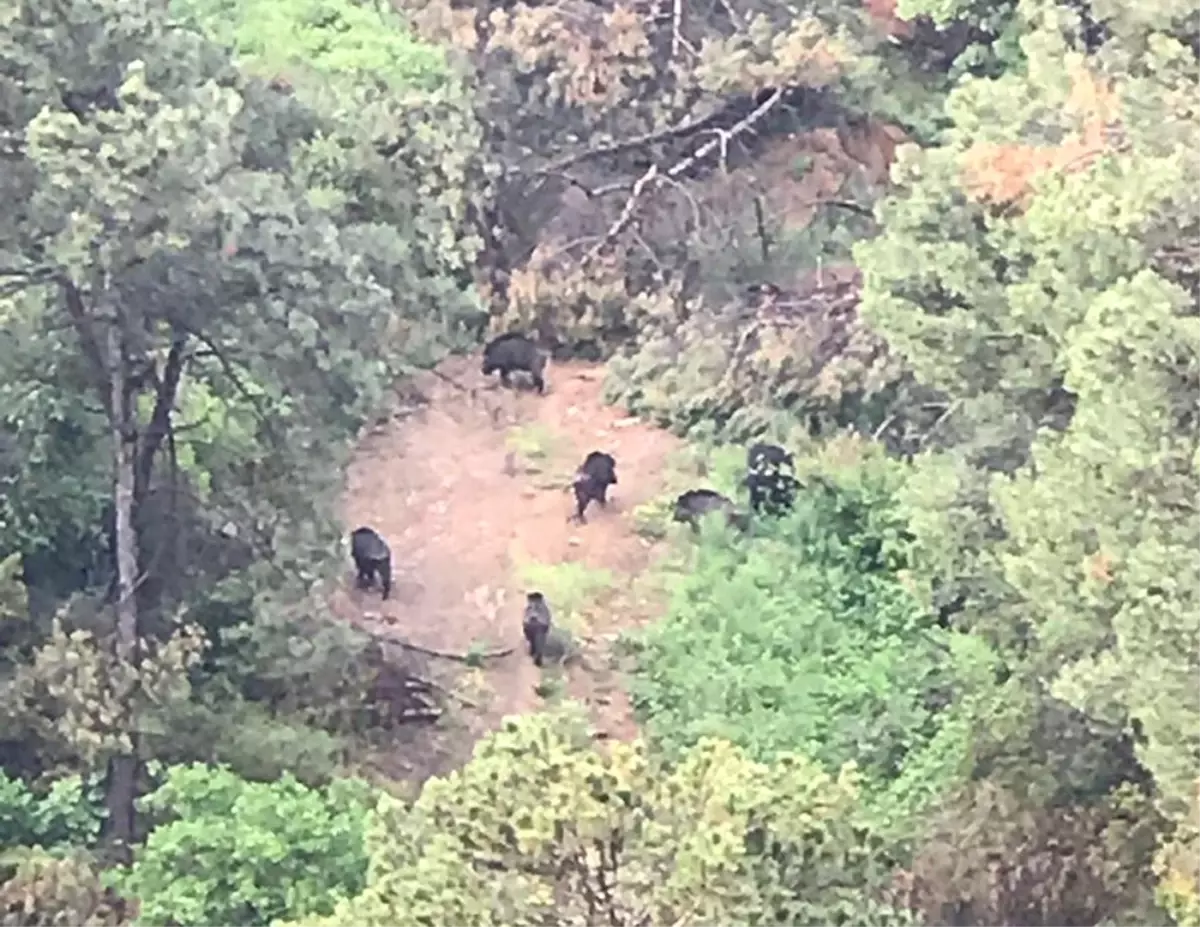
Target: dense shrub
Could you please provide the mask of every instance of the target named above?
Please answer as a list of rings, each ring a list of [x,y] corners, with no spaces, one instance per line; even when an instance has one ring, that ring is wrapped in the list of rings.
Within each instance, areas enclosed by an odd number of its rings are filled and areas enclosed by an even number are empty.
[[[226,769],[193,765],[170,768],[162,786],[143,801],[146,808],[161,821],[141,848],[133,865],[115,876],[114,885],[125,895],[140,900],[139,923],[190,925],[221,924],[264,925],[283,918],[329,914],[337,898],[362,890],[368,864],[362,833],[371,793],[359,782],[341,779],[322,789],[308,789],[288,774],[271,783],[247,782]]]
[[[667,618],[634,637],[639,669],[632,686],[635,702],[657,744],[674,753],[705,736],[726,737],[763,761],[796,749],[833,768],[852,760],[864,771],[868,790],[891,792],[888,814],[898,821],[963,773],[966,758],[966,708],[960,701],[968,677],[988,688],[987,653],[939,626],[936,616],[920,604],[902,582],[906,545],[903,521],[890,495],[903,469],[890,463],[871,461],[844,476],[808,474],[792,515],[773,524],[759,521],[752,540],[736,540],[724,529],[705,530],[686,571],[676,577]]]
[[[0,847],[25,847],[90,846],[98,836],[103,818],[102,796],[100,790],[76,775],[54,781],[44,793],[35,790],[21,780],[9,777],[0,769]]]

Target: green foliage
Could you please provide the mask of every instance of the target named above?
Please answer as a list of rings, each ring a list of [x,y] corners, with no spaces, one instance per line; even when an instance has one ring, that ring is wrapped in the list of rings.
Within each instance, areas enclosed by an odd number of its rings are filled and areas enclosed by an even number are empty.
[[[273,712],[263,705],[226,691],[227,681],[220,676],[190,701],[174,705],[165,723],[175,734],[171,741],[156,749],[156,756],[164,763],[184,763],[196,758],[230,768],[245,778],[257,781],[272,781],[287,773],[309,787],[327,784],[340,769],[346,746],[342,739],[298,717],[295,713]]]
[[[296,0],[286,3],[258,0],[248,3],[217,0],[176,0],[172,7],[182,13],[196,16],[219,41],[233,45],[237,52],[265,74],[286,74],[297,68],[312,69],[326,74],[361,78],[384,74],[393,85],[430,88],[445,77],[445,64],[440,49],[415,40],[404,27],[398,16],[382,6],[371,7],[330,0]]]
[[[28,596],[26,587],[19,579],[21,564],[19,555],[11,554],[0,561],[0,627],[7,631],[6,625],[11,622],[21,622],[26,616]]]
[[[220,474],[231,468],[261,459],[263,452],[258,433],[259,425],[253,404],[221,395],[205,382],[189,382],[184,385],[177,400],[177,410],[180,418],[192,425],[176,444],[176,464],[202,501],[210,499],[213,473]],[[144,394],[142,414],[147,421],[152,411],[153,397]],[[244,383],[249,395],[256,398],[263,398],[263,389]]]
[[[104,814],[101,791],[94,786],[86,785],[80,776],[70,776],[53,781],[43,795],[19,779],[11,778],[0,770],[0,847],[36,847],[51,849],[62,846],[89,847],[97,840]]]
[[[0,56],[17,64],[0,78],[13,154],[0,182],[9,209],[0,225],[0,487],[0,556],[24,567],[31,621],[4,628],[2,733],[38,754],[30,763],[71,768],[102,761],[139,725],[142,751],[177,759],[223,759],[268,776],[290,763],[309,781],[326,779],[344,745],[304,722],[339,731],[361,727],[371,674],[360,670],[361,642],[330,641],[340,629],[307,596],[331,558],[334,508],[350,438],[385,399],[396,375],[438,358],[457,339],[460,316],[474,307],[462,284],[477,245],[464,228],[478,135],[468,98],[436,47],[418,43],[393,14],[348,4],[181,4],[176,10],[95,0],[63,0],[49,6],[14,2],[5,7]],[[125,434],[137,461],[133,506],[139,539],[136,606],[148,656],[182,624],[199,621],[205,636],[157,677],[166,663],[148,658],[143,679],[109,655],[114,615],[97,589],[112,580],[113,428]],[[281,712],[280,725],[236,698],[225,716],[196,699],[231,686]],[[60,635],[48,619],[81,586]],[[117,376],[128,408],[112,408],[109,387]],[[190,736],[175,738],[170,718],[194,721]],[[108,354],[113,305],[121,309],[113,354]]]
[[[480,242],[466,226],[467,209],[477,193],[479,129],[471,112],[471,96],[446,62],[443,48],[416,40],[401,18],[385,6],[365,6],[342,0],[234,3],[223,0],[179,0],[179,9],[196,17],[208,33],[236,48],[243,68],[289,88],[317,119],[316,132],[307,138],[292,168],[318,202],[338,212],[349,241],[375,278],[390,289],[394,302],[385,324],[396,353],[388,373],[405,369],[397,360],[421,366],[431,365],[479,314],[478,298],[463,288]],[[404,241],[398,254],[387,236],[398,231]]]
[[[985,779],[953,795],[929,819],[927,837],[913,855],[909,871],[901,880],[903,898],[931,923],[1128,924],[1164,924],[1163,913],[1154,909],[1149,889],[1156,828],[1161,825],[1146,796],[1124,788],[1091,807],[1041,806],[1019,790],[1006,790]]]
[[[540,470],[553,465],[555,458],[560,457],[565,449],[566,442],[564,436],[545,425],[538,423],[533,423],[528,425],[512,427],[506,435],[505,442],[510,451],[522,457],[528,468]]]
[[[192,765],[168,768],[163,785],[144,799],[145,808],[160,819],[132,866],[115,874],[113,883],[124,895],[140,899],[139,923],[193,925],[216,924],[267,924],[281,917],[307,917],[329,914],[339,896],[357,893],[364,883],[368,863],[362,835],[371,794],[361,782],[341,779],[322,789],[307,789],[288,774],[271,783],[246,782],[227,769]]]
[[[683,491],[698,488],[709,488],[736,500],[740,494],[744,495],[743,482],[746,457],[744,448],[736,445],[701,444],[692,442],[669,463],[665,477],[666,491],[661,495],[635,508],[632,514],[636,532],[648,538],[685,537],[691,531],[674,521],[675,501]],[[701,519],[701,530],[729,540],[733,536],[724,518],[711,516]]]
[[[830,766],[855,761],[873,792],[895,783],[908,794],[916,778],[925,780],[930,792],[904,801],[918,805],[961,774],[965,758],[956,697],[959,681],[974,658],[952,640],[902,584],[897,573],[905,564],[904,525],[892,496],[902,470],[877,461],[837,478],[809,472],[792,515],[773,524],[759,523],[753,542],[731,546],[705,534],[692,562],[676,580],[667,617],[637,636],[639,668],[632,693],[654,739],[672,754],[708,735],[730,739],[764,762],[793,749]]]
[[[192,696],[189,675],[200,659],[203,645],[196,628],[185,625],[163,640],[143,642],[143,652],[137,666],[120,660],[107,637],[83,628],[69,629],[61,619],[54,619],[50,633],[34,648],[29,662],[18,662],[0,690],[4,694],[3,733],[10,738],[17,733],[46,751],[42,761],[65,770],[101,770],[112,756],[130,749],[131,732],[136,731],[149,752],[174,737],[167,720],[175,708]],[[25,761],[36,769],[39,763],[31,757]]]
[[[321,582],[308,589],[295,582],[282,588],[265,589],[254,598],[255,621],[233,625],[220,632],[225,651],[214,667],[220,673],[211,695],[204,695],[212,706],[222,706],[228,685],[283,715],[288,726],[295,721],[337,734],[361,732],[372,705],[371,686],[379,669],[369,635],[329,614],[326,597],[331,587]],[[323,757],[337,749],[335,744],[295,728],[277,735],[294,750],[307,757],[305,765],[315,771],[326,763]],[[241,751],[237,744],[247,744],[243,732],[233,731],[221,740],[230,749]]]
[[[769,765],[759,764],[725,741],[703,739],[672,767],[661,766],[639,744],[614,744],[603,753],[593,748],[578,714],[570,710],[507,720],[503,729],[481,742],[469,764],[444,779],[431,779],[412,808],[383,797],[370,826],[371,869],[367,887],[358,897],[339,903],[333,917],[302,923],[332,925],[650,922],[684,924],[749,923],[764,917],[778,924],[910,923],[899,913],[877,902],[871,893],[882,857],[877,843],[858,815],[856,774],[848,767],[833,778],[799,756],[786,756]]]
[[[657,540],[667,536],[673,512],[673,499],[663,496],[635,507],[631,514],[635,532],[648,540]]]
[[[73,367],[63,335],[44,337],[39,330],[41,319],[34,299],[7,300],[14,310],[0,326],[0,367],[5,373],[0,384],[0,508],[0,556],[13,552],[26,555],[30,584],[70,592],[97,574],[96,551],[101,545],[101,517],[111,491],[107,460],[98,441],[103,425],[102,417],[90,406],[73,378]],[[7,302],[0,296],[0,308]]]
[[[99,809],[69,770],[98,770],[137,733],[144,756],[222,762],[236,770],[175,767],[148,806],[163,819],[120,882],[147,922],[512,923],[904,923],[912,911],[934,923],[1200,923],[1197,811],[1200,645],[1197,413],[1200,174],[1194,5],[902,0],[896,14],[933,18],[883,36],[888,3],[817,2],[799,11],[742,0],[666,18],[615,5],[519,4],[484,16],[439,0],[406,0],[404,14],[341,0],[176,0],[173,9],[105,0],[10,1],[0,13],[0,107],[8,151],[0,192],[0,741],[55,783],[48,795],[0,778],[0,841],[62,848],[95,841]],[[414,807],[381,800],[364,845],[365,790],[335,781],[349,733],[366,726],[377,670],[364,638],[323,608],[348,439],[387,402],[393,379],[476,337],[480,302],[466,284],[480,269],[499,321],[535,330],[568,353],[622,353],[609,367],[609,397],[699,442],[770,436],[800,451],[845,427],[877,436],[908,465],[834,449],[800,467],[805,486],[793,515],[737,536],[716,522],[673,550],[669,615],[638,638],[636,696],[653,743],[595,751],[583,729],[554,714],[507,723],[462,771],[431,783]],[[91,860],[22,852],[0,895],[2,923],[110,923],[119,918]],[[111,652],[114,609],[93,589],[109,581],[115,433],[152,466],[134,483],[141,666],[126,666]],[[563,626],[578,626],[618,578],[525,564],[519,578],[548,592]],[[738,494],[743,450],[734,446],[667,480]],[[883,118],[936,145],[902,152],[887,199],[875,203],[892,146],[875,131]],[[554,436],[514,432],[510,450],[558,474]],[[670,494],[631,513],[638,532],[669,535]],[[409,24],[468,49],[473,81],[455,71],[448,47],[416,41]],[[747,299],[745,285],[770,280],[785,289],[777,305]],[[879,847],[882,837],[904,842],[904,872]],[[551,670],[536,691],[556,702],[566,688]]]
[[[10,176],[31,182],[13,193],[36,207],[4,237],[23,258],[16,270],[34,275],[85,257],[78,246],[89,222],[109,232],[116,286],[135,287],[136,269],[172,261],[189,269],[213,293],[228,286],[227,297],[193,307],[186,322],[169,308],[189,296],[159,279],[137,280],[141,296],[160,286],[173,294],[157,311],[164,331],[209,342],[209,354],[193,359],[179,392],[181,413],[237,420],[239,441],[221,445],[211,428],[180,434],[181,460],[203,486],[216,477],[224,488],[245,481],[245,468],[254,466],[261,499],[264,471],[288,470],[284,449],[294,450],[289,476],[321,472],[317,452],[357,427],[410,355],[428,358],[456,318],[457,275],[474,252],[460,233],[466,193],[450,176],[462,178],[471,157],[469,114],[449,83],[419,92],[403,90],[404,69],[366,54],[354,41],[396,39],[416,55],[417,46],[388,18],[348,5],[324,25],[323,45],[349,77],[336,82],[311,71],[302,101],[230,74],[227,59],[187,28],[173,28],[160,43],[161,10],[125,20],[111,30],[141,37],[131,45],[86,44],[94,30],[76,29],[65,41],[44,46],[56,55],[31,58],[30,79],[19,87],[31,140],[27,170]],[[96,57],[115,75],[142,74],[125,86],[125,113],[80,124],[62,110],[41,77],[53,73],[70,82],[78,63]],[[28,423],[32,441],[55,404],[68,409],[86,387],[65,364],[58,395],[17,380],[14,400],[38,399]],[[150,171],[142,213],[129,212],[132,199],[117,193],[121,157]],[[36,330],[44,304],[27,299],[29,330],[12,369],[34,371],[38,355],[48,353]],[[248,280],[278,289],[273,311],[239,318],[239,308],[253,303],[241,285]],[[293,237],[254,237],[270,227],[269,214],[295,219]],[[104,169],[72,158],[70,151],[104,150],[117,146]],[[76,16],[115,23],[126,13],[84,4]],[[75,460],[81,460],[97,435],[94,427],[76,430]],[[172,227],[147,238],[136,224],[170,214]],[[404,99],[377,94],[377,69],[384,70]],[[52,220],[64,209],[75,209],[81,219],[69,234]],[[270,5],[281,14],[311,20],[317,10]],[[170,344],[164,335],[161,344],[141,348],[160,364]],[[22,31],[7,36],[12,56],[25,56]],[[146,158],[159,143],[174,153],[158,164]],[[144,391],[133,396],[145,412],[157,399]],[[284,292],[270,280],[307,281]],[[267,4],[247,12],[251,30]],[[300,54],[285,42],[272,46],[286,55]],[[356,19],[348,35],[336,16]],[[290,354],[272,340],[285,331]],[[71,520],[98,522],[93,510]],[[191,210],[189,197],[203,200],[206,208]],[[51,242],[50,251],[35,251],[34,242]],[[57,183],[33,183],[59,173]],[[80,503],[80,491],[60,493]],[[4,406],[23,414],[22,401]],[[348,61],[361,52],[358,71]]]
[[[550,702],[560,697],[563,691],[563,680],[559,677],[550,676],[541,678],[535,686],[535,691],[538,697]]]
[[[1200,708],[1194,689],[1200,666],[1200,604],[1195,583],[1179,581],[1200,570],[1200,459],[1196,452],[1196,392],[1200,385],[1200,333],[1194,313],[1200,246],[1194,219],[1200,206],[1199,126],[1186,99],[1194,97],[1195,49],[1184,41],[1197,27],[1195,9],[1168,3],[1104,14],[1106,42],[1089,57],[1080,52],[1078,12],[1041,0],[1026,0],[1019,8],[1025,66],[990,80],[962,81],[947,104],[955,125],[942,148],[907,152],[895,173],[900,188],[879,210],[885,233],[856,251],[867,278],[862,313],[923,384],[945,394],[951,410],[936,439],[942,450],[920,459],[906,506],[913,514],[915,581],[930,593],[963,597],[957,625],[993,642],[1006,663],[1014,697],[975,733],[978,756],[1005,783],[1052,801],[1096,802],[1118,782],[1152,777],[1161,812],[1181,823],[1194,798],[1200,761]],[[1200,867],[1163,867],[1164,897],[1185,901],[1200,889]]]
[[[611,261],[587,269],[572,263],[549,260],[545,265],[515,273],[507,289],[508,304],[505,310],[492,318],[489,329],[492,334],[513,330],[536,332],[558,357],[564,355],[597,360],[608,355],[630,337],[631,318],[625,281],[616,272],[616,268]]]
[[[1160,849],[1154,862],[1158,883],[1155,888],[1156,900],[1163,909],[1169,913],[1173,923],[1183,927],[1197,927],[1200,923],[1200,886],[1196,876],[1200,871],[1200,816],[1200,788],[1194,794],[1190,814],[1177,823],[1175,830]]]

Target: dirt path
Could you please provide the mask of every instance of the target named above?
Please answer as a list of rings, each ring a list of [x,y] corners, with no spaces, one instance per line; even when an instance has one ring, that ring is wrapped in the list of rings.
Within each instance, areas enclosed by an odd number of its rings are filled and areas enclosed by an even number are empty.
[[[571,667],[566,690],[587,701],[608,736],[629,737],[634,729],[619,681],[597,649],[622,624],[619,607],[632,579],[652,562],[657,550],[633,531],[632,509],[662,492],[668,457],[681,445],[677,439],[601,403],[601,366],[577,363],[552,365],[546,395],[501,389],[483,381],[476,358],[452,358],[414,385],[429,402],[408,418],[396,421],[364,441],[349,472],[345,514],[346,526],[370,525],[386,537],[393,549],[394,593],[385,604],[374,591],[360,592],[347,586],[335,607],[343,617],[377,631],[384,629],[424,648],[459,653],[513,647],[513,653],[476,668],[432,658],[425,669],[445,687],[458,687],[463,699],[452,720],[404,732],[409,741],[393,751],[406,777],[420,778],[452,768],[465,759],[474,740],[510,714],[540,710],[545,702],[537,690],[543,674],[526,657],[520,623],[525,591],[537,583],[536,575],[575,563],[580,571],[609,570],[615,582],[599,599],[584,635],[593,645],[585,653],[586,668]],[[586,526],[568,523],[574,499],[565,487],[574,470],[590,450],[605,450],[616,456],[619,481],[607,510],[591,506]]]

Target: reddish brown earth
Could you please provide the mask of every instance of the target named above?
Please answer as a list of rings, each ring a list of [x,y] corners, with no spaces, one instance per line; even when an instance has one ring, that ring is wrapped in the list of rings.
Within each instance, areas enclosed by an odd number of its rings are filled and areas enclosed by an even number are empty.
[[[419,671],[451,693],[444,718],[432,726],[407,726],[387,752],[388,772],[417,780],[452,768],[465,760],[474,741],[512,714],[542,710],[546,702],[536,689],[544,675],[527,657],[520,625],[525,592],[520,565],[574,563],[611,571],[617,581],[582,608],[583,659],[568,666],[565,692],[588,703],[595,723],[606,737],[629,738],[636,732],[618,673],[608,651],[615,631],[650,617],[654,608],[633,598],[631,583],[652,564],[659,550],[633,531],[633,508],[663,493],[668,459],[680,441],[601,402],[602,366],[577,363],[551,365],[546,394],[506,389],[483,380],[476,358],[451,358],[413,385],[425,401],[364,440],[349,471],[344,516],[348,529],[366,523],[380,532],[392,546],[395,588],[387,603],[374,591],[353,590],[350,573],[335,603],[338,614],[382,637],[399,638],[426,650],[463,654],[512,648],[512,652],[472,669],[462,662],[425,656]],[[585,526],[568,522],[574,503],[567,485],[575,468],[591,450],[605,450],[616,456],[619,484],[611,489],[608,510],[592,505]]]

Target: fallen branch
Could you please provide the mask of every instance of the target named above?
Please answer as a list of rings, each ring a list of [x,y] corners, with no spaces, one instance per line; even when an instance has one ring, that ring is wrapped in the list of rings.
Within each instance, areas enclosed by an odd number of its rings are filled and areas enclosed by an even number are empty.
[[[873,210],[855,202],[846,200],[834,199],[820,199],[812,201],[812,205],[820,206],[825,205],[831,206],[853,212],[873,220],[875,218]]]
[[[434,721],[439,720],[443,713],[441,709],[437,708],[420,708],[416,709],[403,709],[399,711],[393,716],[396,721],[404,722],[423,721]]]
[[[438,378],[473,397],[476,391],[473,387],[468,387],[464,385],[433,367],[427,370]]]
[[[385,632],[378,631],[359,627],[382,644],[393,644],[407,650],[433,657],[465,663],[502,658],[511,654],[516,650],[515,646],[503,648],[480,654],[458,653],[438,650],[422,646]],[[380,616],[386,621],[399,622],[399,617],[390,615]]]

